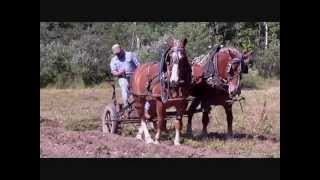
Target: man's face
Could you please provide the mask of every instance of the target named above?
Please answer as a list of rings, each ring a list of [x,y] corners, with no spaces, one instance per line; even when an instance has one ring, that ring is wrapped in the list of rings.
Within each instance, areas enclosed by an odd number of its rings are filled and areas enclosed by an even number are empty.
[[[117,54],[116,52],[116,56],[120,59],[122,59],[123,55],[124,55],[124,51],[121,49]]]

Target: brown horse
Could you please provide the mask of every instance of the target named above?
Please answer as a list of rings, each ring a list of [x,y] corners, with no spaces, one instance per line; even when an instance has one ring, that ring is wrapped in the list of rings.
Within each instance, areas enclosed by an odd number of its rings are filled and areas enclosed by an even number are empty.
[[[220,105],[224,107],[227,118],[228,131],[227,138],[232,137],[233,134],[232,125],[233,118],[232,107],[233,98],[241,93],[240,86],[241,73],[248,73],[248,65],[252,52],[244,53],[240,53],[237,49],[233,48],[221,48],[218,52],[214,53],[210,53],[204,57],[204,63],[197,63],[195,58],[193,61],[194,62],[193,66],[201,66],[202,72],[198,71],[197,73],[202,77],[201,83],[195,84],[192,89],[191,95],[195,97],[190,106],[188,110],[188,114],[187,135],[192,136],[192,118],[195,111],[197,107],[200,103],[203,110],[202,119],[203,127],[202,132],[202,136],[207,136],[207,126],[209,122],[209,114],[211,109],[211,105]]]
[[[168,46],[164,54],[163,64],[157,62],[144,64],[138,67],[134,73],[131,82],[131,91],[135,101],[134,105],[138,113],[138,115],[141,120],[141,124],[136,137],[141,140],[144,132],[146,143],[153,143],[158,144],[161,132],[163,128],[166,109],[170,107],[175,107],[177,113],[175,123],[175,134],[174,145],[180,145],[180,135],[182,127],[182,117],[187,107],[187,103],[186,99],[190,94],[190,85],[192,80],[191,73],[191,65],[188,60],[185,48],[188,39],[180,40],[173,39],[169,41]],[[158,120],[156,125],[157,131],[155,137],[155,141],[151,138],[146,124],[146,120],[144,116],[144,106],[146,99],[151,103],[150,111],[155,112]]]

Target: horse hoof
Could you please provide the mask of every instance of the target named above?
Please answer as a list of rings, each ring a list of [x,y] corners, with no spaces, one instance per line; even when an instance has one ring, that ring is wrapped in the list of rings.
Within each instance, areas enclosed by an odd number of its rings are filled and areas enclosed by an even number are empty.
[[[148,127],[152,130],[156,129],[155,128],[153,124],[154,123],[149,122],[148,125]]]
[[[154,144],[158,144],[156,145],[160,144],[158,140],[156,140],[155,139]]]
[[[138,135],[137,134],[136,139],[140,140],[144,140],[142,138],[142,135]]]
[[[202,132],[200,136],[202,138],[206,138],[208,136],[207,132]]]
[[[176,141],[174,143],[175,146],[180,146],[181,145],[180,142]]]
[[[145,140],[146,144],[154,144],[154,141],[150,138],[149,138]]]

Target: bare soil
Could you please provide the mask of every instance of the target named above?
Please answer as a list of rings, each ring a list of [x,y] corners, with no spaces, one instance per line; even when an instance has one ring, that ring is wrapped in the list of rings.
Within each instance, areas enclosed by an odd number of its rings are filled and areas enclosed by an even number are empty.
[[[164,143],[157,145],[151,144],[147,144],[132,137],[125,137],[117,135],[108,134],[104,134],[100,131],[96,130],[88,131],[68,131],[56,120],[40,119],[40,158],[62,158],[66,157],[77,158],[144,158],[148,157],[157,158],[198,158],[203,157],[222,158],[243,157],[241,156],[233,156],[225,153],[219,152],[205,148],[196,148],[187,145],[173,146],[170,142],[166,141]]]

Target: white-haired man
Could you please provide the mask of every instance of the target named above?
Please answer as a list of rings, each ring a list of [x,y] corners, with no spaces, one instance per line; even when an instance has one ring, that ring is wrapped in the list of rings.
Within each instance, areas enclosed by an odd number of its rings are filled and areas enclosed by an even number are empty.
[[[122,98],[123,100],[124,106],[125,108],[128,104],[128,99],[130,94],[129,89],[129,83],[132,75],[135,70],[140,64],[139,60],[135,53],[130,52],[123,50],[119,44],[116,44],[112,46],[112,51],[115,56],[112,59],[110,64],[111,72],[114,76],[118,77],[118,82],[121,89]],[[148,120],[150,117],[149,111],[150,105],[147,101],[145,107],[145,116]]]

